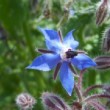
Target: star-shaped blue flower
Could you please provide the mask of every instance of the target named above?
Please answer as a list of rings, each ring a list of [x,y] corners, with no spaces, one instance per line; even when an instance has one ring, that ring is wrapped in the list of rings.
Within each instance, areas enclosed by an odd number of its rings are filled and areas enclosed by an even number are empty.
[[[56,78],[58,71],[61,83],[64,88],[70,96],[71,96],[73,88],[74,88],[74,73],[73,75],[71,68],[70,70],[71,64],[72,64],[78,68],[79,70],[83,70],[84,69],[92,66],[96,66],[96,63],[89,57],[83,53],[79,53],[75,51],[75,48],[80,44],[76,41],[75,41],[72,35],[73,30],[69,32],[64,39],[62,39],[60,33],[54,30],[46,29],[39,28],[39,29],[43,34],[45,37],[46,43],[46,47],[47,45],[48,50],[40,49],[37,50],[44,54],[42,54],[42,55],[34,59],[34,60],[31,65],[30,65],[26,68],[31,69],[33,69],[45,71],[48,71],[56,67],[56,69],[54,73],[54,79]]]

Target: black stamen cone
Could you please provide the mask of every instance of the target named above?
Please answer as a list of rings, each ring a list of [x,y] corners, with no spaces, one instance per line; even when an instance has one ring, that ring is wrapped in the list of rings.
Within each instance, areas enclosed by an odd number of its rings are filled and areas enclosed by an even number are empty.
[[[66,58],[72,58],[76,56],[77,56],[78,52],[76,51],[72,51],[70,50],[66,52]]]

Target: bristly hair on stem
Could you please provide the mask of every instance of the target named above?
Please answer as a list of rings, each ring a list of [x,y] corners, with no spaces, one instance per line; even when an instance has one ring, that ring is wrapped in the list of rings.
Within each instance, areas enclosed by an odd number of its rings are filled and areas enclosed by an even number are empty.
[[[82,69],[84,70],[81,70],[79,75],[78,82],[78,90],[79,88],[82,93],[82,84],[83,74],[86,70],[87,69]]]
[[[101,98],[105,98],[110,99],[110,95],[102,94],[97,94],[89,96],[87,98],[86,97],[84,101],[86,102],[90,101],[94,99]]]
[[[93,85],[89,87],[83,92],[83,96],[87,96],[90,91],[94,89],[101,88],[102,88],[102,90],[104,85]]]
[[[68,104],[66,104],[64,100],[62,98],[55,94],[47,92],[42,93],[42,97],[41,95],[42,102],[45,108],[47,108],[47,110],[71,110],[71,109]]]
[[[90,106],[95,108],[95,110],[106,110],[105,106],[100,103],[100,102],[96,100],[91,100],[93,101],[88,101],[87,103],[87,107]],[[89,108],[88,110],[90,110]]]
[[[78,88],[77,84],[73,85],[75,86],[75,90],[79,99],[79,102],[82,102],[82,94],[80,90]]]

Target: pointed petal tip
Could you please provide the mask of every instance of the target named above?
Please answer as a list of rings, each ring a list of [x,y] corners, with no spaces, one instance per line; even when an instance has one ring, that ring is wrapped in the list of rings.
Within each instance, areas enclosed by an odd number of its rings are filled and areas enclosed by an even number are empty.
[[[91,61],[91,65],[89,66],[97,66],[97,65],[92,59]]]
[[[49,71],[55,67],[57,65],[61,58],[60,57],[58,54],[54,55],[55,54],[43,54],[43,55],[36,57],[30,65],[25,68],[30,69],[32,69],[44,71]]]
[[[72,96],[72,91],[73,93],[74,85],[72,89],[71,87],[71,91],[70,88],[68,89],[64,87],[63,88],[65,89],[69,96]]]
[[[30,65],[26,67],[24,68],[26,69],[30,69]]]
[[[66,89],[68,88],[63,87],[66,91],[69,96],[72,96],[72,93],[74,88],[75,87],[71,88],[71,90]]]
[[[42,29],[39,25],[37,28],[38,30],[42,30],[43,28]]]
[[[26,67],[26,69],[30,69],[35,70],[46,71],[44,72],[49,71],[52,69],[46,68],[45,69],[34,66],[29,65],[29,66]]]
[[[72,94],[72,92],[68,92],[68,95],[71,96]]]
[[[37,28],[41,33],[45,33],[46,28],[43,28],[39,26]]]
[[[71,31],[71,32],[75,32],[77,30],[74,29],[72,30]]]
[[[43,33],[45,29],[40,27],[37,27],[38,30]]]
[[[63,41],[65,45],[67,45],[72,48],[74,49],[78,47],[79,43],[79,42],[75,40],[73,34],[74,30],[73,30],[69,32],[68,32]]]
[[[34,69],[36,68],[30,65],[25,68],[26,69]]]

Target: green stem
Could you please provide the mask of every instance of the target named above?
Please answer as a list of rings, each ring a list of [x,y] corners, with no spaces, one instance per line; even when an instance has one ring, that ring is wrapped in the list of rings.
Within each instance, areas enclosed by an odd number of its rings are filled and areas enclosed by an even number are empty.
[[[31,55],[34,56],[34,49],[32,43],[30,31],[28,27],[28,24],[26,23],[24,23],[23,26],[24,35],[26,40],[26,42],[29,48]]]

